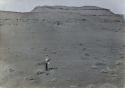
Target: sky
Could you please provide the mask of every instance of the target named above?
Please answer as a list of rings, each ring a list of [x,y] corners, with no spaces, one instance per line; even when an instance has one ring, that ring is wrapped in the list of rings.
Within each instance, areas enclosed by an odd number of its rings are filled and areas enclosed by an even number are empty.
[[[91,6],[89,5],[93,6],[97,6],[109,9],[115,13],[121,14],[125,14],[125,0],[0,0],[0,10],[10,11],[25,12],[31,11],[35,6],[40,6],[47,5],[52,6],[56,5],[71,6],[78,6],[76,7],[85,6],[89,6],[87,5]]]

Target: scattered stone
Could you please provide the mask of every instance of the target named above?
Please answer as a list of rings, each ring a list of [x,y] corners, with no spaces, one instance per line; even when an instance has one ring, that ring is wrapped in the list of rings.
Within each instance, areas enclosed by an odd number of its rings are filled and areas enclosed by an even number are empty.
[[[100,59],[98,57],[94,57],[94,59]]]
[[[100,88],[117,88],[115,85],[107,83],[104,84],[99,87]]]
[[[80,20],[85,21],[87,20],[83,18],[83,19]]]
[[[57,54],[57,52],[55,51],[53,51],[52,54]]]
[[[17,54],[14,56],[19,57],[19,55]]]
[[[37,63],[38,66],[43,65],[46,63],[44,62],[41,62]]]
[[[125,47],[125,45],[122,46]]]
[[[51,82],[53,82],[57,80],[58,79],[55,78],[51,79]]]
[[[56,21],[56,25],[59,25],[57,26],[61,25],[61,22],[60,21]]]
[[[87,49],[85,48],[81,49],[84,51]]]
[[[57,88],[55,87],[49,87],[52,88]]]
[[[106,67],[106,69],[103,69],[99,72],[106,73],[115,74],[116,70],[117,69],[111,69],[110,67]]]
[[[118,77],[118,75],[117,74],[113,74],[112,77]]]
[[[35,80],[32,76],[31,76],[27,77],[26,76],[25,80],[32,80],[30,81]]]
[[[114,70],[109,67],[106,67],[106,70],[109,72],[113,72],[114,74]]]
[[[94,64],[98,66],[99,65],[107,65],[103,62],[97,62]]]
[[[34,78],[29,78],[29,80],[34,80]]]
[[[90,54],[86,53],[85,52],[85,56],[90,56]]]
[[[49,48],[44,48],[44,51],[47,51],[48,49]]]
[[[97,87],[93,84],[91,84],[86,87],[87,88],[95,88]]]
[[[116,61],[115,65],[121,65],[122,63],[123,62],[119,60],[117,61]]]
[[[39,71],[35,74],[40,75],[46,73],[43,71]]]
[[[106,70],[111,74],[115,74],[117,71],[117,69],[113,68],[111,69],[110,67],[106,67]]]
[[[9,72],[14,72],[15,70],[11,68],[9,68]]]
[[[91,66],[92,69],[97,69],[99,68],[95,65]]]
[[[120,32],[117,30],[113,31],[116,32]]]
[[[79,46],[83,46],[83,44],[81,43],[79,43]]]
[[[35,48],[30,48],[32,50]],[[32,33],[33,33],[33,32],[32,31]]]
[[[78,86],[74,85],[70,85],[70,88],[78,88]]]
[[[99,72],[104,73],[108,73],[108,71],[104,69],[103,69]]]
[[[125,58],[124,56],[119,57],[121,58]]]
[[[49,75],[49,73],[46,73],[46,75]]]

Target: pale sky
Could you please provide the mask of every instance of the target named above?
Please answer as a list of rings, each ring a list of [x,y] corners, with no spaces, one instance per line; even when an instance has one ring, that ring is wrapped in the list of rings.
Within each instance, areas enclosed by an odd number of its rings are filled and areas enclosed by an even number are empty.
[[[114,12],[116,13],[125,14],[125,0],[0,0],[0,10],[12,11],[25,12],[32,10],[35,6],[49,5],[54,6],[52,5],[57,5],[72,6],[82,6],[87,5],[98,6],[110,9]]]

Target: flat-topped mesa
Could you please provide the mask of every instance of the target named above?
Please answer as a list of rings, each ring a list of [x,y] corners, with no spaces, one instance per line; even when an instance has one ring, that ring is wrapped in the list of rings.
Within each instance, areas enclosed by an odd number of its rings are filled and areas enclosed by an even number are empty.
[[[60,11],[68,12],[71,11],[69,12],[82,13],[84,15],[113,15],[115,14],[108,9],[102,8],[95,6],[89,6],[75,7],[61,6],[38,6],[34,8],[31,12],[45,12],[52,11],[50,12],[55,11],[57,11],[55,12]]]

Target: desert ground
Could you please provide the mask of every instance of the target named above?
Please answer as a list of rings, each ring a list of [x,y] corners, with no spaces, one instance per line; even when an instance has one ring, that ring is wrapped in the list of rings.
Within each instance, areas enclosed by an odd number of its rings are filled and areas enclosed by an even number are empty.
[[[102,8],[96,7],[87,6],[83,7],[79,7],[47,6],[39,7],[34,8],[31,12],[26,12],[24,13],[18,12],[0,11],[0,88],[124,88],[124,74],[125,74],[124,70],[125,48],[125,28],[124,21],[122,15],[112,13],[110,10]],[[47,54],[50,59],[49,70],[45,71],[45,65],[43,64],[45,60]]]

